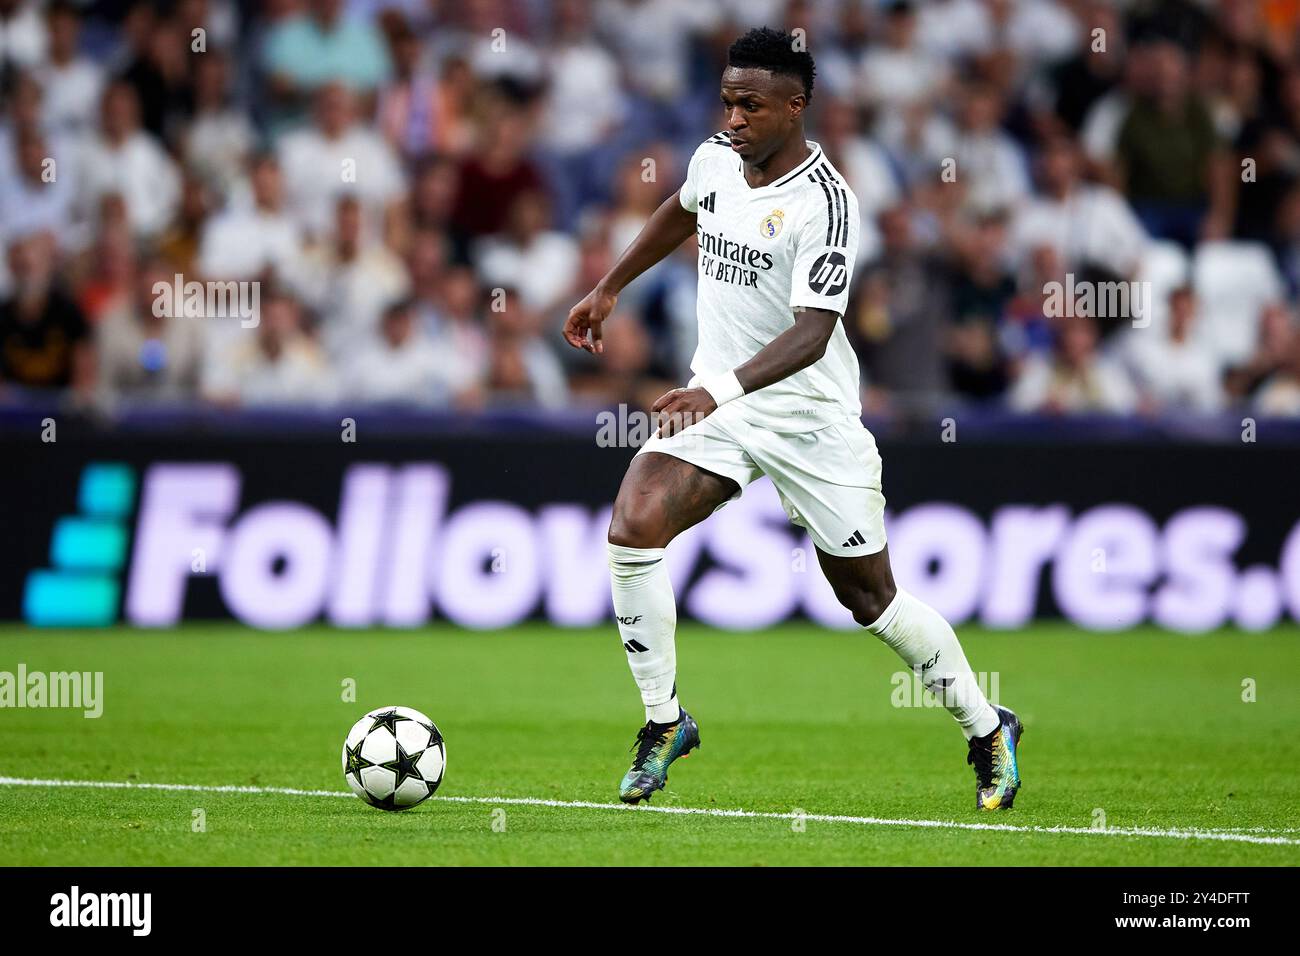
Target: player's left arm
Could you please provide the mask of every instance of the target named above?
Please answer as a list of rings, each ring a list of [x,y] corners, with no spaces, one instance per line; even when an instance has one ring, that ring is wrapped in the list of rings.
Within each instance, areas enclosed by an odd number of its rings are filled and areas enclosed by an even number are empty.
[[[720,382],[707,382],[698,387],[674,389],[659,398],[652,407],[653,412],[662,413],[659,434],[666,437],[711,414],[720,404],[710,389],[731,392],[732,398],[758,390],[780,381],[815,363],[823,356],[840,316],[837,312],[816,308],[799,307],[794,314],[794,324],[757,352],[750,360],[733,370],[734,385],[720,377]]]

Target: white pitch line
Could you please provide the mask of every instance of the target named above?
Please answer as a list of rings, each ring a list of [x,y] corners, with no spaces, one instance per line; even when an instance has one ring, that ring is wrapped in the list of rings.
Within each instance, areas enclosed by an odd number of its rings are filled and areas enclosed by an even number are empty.
[[[171,791],[249,794],[274,794],[300,796],[339,797],[354,798],[355,794],[347,791],[313,790],[245,785],[211,785],[173,784],[121,781],[100,781],[24,778],[0,776],[0,786],[60,787],[106,789],[137,789]]]
[[[1225,829],[1120,827],[1101,828],[1004,824],[803,813],[785,813],[709,808],[666,806],[631,806],[624,804],[523,797],[489,797],[446,795],[434,798],[439,802],[540,807],[705,816],[717,818],[818,822],[872,826],[1047,834],[1192,840],[1197,839],[1256,844],[1300,846],[1300,839],[1277,836],[1262,836]],[[59,787],[105,789],[128,789],[245,794],[270,794],[354,799],[352,792],[256,786],[143,783],[124,781],[88,781],[53,779],[35,779],[0,776],[0,786]],[[1254,828],[1259,833],[1293,831]]]
[[[1113,827],[1102,830],[1082,827],[971,823],[967,822],[802,813],[786,813],[666,806],[630,806],[623,804],[529,798],[448,796],[436,799],[466,803],[518,805],[563,808],[622,810],[730,818],[837,823],[871,826],[888,826],[986,831],[1103,836],[1123,836],[1190,840],[1201,839],[1276,845],[1300,845],[1300,839],[1256,836],[1219,830],[1190,828],[1170,829],[1127,827]]]

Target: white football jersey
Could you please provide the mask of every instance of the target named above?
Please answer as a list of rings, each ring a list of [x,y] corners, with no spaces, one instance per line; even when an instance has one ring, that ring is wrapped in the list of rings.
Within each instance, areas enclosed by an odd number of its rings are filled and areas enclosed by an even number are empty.
[[[723,131],[702,144],[693,155],[679,197],[684,208],[697,214],[699,343],[692,362],[693,386],[700,377],[737,368],[794,324],[794,309],[818,308],[844,315],[858,245],[859,215],[857,198],[815,142],[807,142],[811,156],[770,185],[754,188],[744,178],[742,158],[731,149],[728,134]],[[837,324],[823,357],[808,368],[738,399],[726,407],[753,424],[776,432],[805,432],[861,414],[858,363],[841,322]]]

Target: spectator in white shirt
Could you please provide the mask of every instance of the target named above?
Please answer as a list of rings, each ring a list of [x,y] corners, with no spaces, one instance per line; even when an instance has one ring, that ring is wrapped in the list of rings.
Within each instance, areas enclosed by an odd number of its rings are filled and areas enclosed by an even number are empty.
[[[1099,267],[1118,277],[1128,278],[1136,274],[1147,240],[1146,232],[1122,195],[1108,186],[1088,184],[1080,180],[1083,155],[1075,142],[1063,134],[1052,138],[1044,145],[1038,159],[1041,193],[1025,201],[1014,214],[1011,230],[1012,253],[1019,262],[1024,262],[1034,249],[1046,245],[1054,248],[1067,271],[1078,272],[1091,267]]]
[[[1057,327],[1053,353],[1049,355],[1035,353],[1028,358],[1009,398],[1011,406],[1015,411],[1042,414],[1132,413],[1139,406],[1139,396],[1123,366],[1097,353],[1098,332],[1095,321],[1088,316],[1076,315],[1060,319]]]
[[[414,316],[423,334],[435,342],[444,353],[456,356],[452,389],[458,404],[475,404],[477,396],[469,393],[480,391],[486,375],[488,344],[481,310],[484,296],[473,270],[469,266],[448,264],[450,245],[444,234],[430,229],[419,229],[413,234],[405,260],[411,285],[411,299]]]
[[[720,12],[716,3],[711,0],[600,0],[595,7],[598,26],[610,48],[617,50],[621,62],[636,65],[628,74],[638,93],[658,103],[669,103],[682,95],[691,70],[690,57],[692,37],[717,27]]]
[[[332,402],[335,393],[334,380],[324,356],[314,341],[304,333],[301,305],[294,299],[275,290],[260,301],[259,322],[255,329],[242,329],[226,351],[212,356],[204,371],[202,390],[208,400],[224,405],[263,406],[316,405]]]
[[[106,313],[96,329],[99,360],[98,386],[104,401],[110,405],[120,399],[167,401],[191,398],[197,394],[203,355],[203,319],[167,314],[176,310],[158,307],[155,287],[160,284],[170,287],[174,280],[173,270],[164,259],[154,258],[143,265],[138,274],[131,297]]]
[[[183,149],[186,164],[198,172],[208,184],[225,195],[240,177],[256,141],[256,134],[245,113],[233,107],[229,97],[230,61],[225,51],[213,49],[195,59],[194,76],[195,115],[184,136]]]
[[[39,232],[48,232],[54,235],[60,248],[66,251],[77,243],[73,218],[74,192],[71,176],[57,176],[57,165],[50,163],[51,153],[46,136],[33,126],[16,131],[15,154],[8,166],[8,173],[0,172],[0,245],[4,244],[5,235],[19,236]]]
[[[621,162],[615,174],[613,199],[606,214],[588,218],[584,223],[584,230],[600,229],[602,220],[609,225],[606,231],[611,263],[630,245],[664,199],[662,181],[672,181],[673,175],[684,175],[686,169],[673,170],[673,154],[660,143],[647,145],[643,150],[628,154]],[[637,308],[656,286],[666,266],[662,261],[651,266],[623,290],[621,301],[624,307]],[[655,179],[646,181],[644,159],[649,159],[658,173]]]
[[[1293,312],[1286,303],[1276,302],[1267,305],[1260,311],[1256,342],[1252,354],[1244,361],[1229,368],[1225,376],[1225,389],[1232,400],[1245,402],[1258,392],[1262,385],[1280,371],[1291,351],[1293,343],[1300,335]]]
[[[19,132],[26,129],[34,129],[48,132],[44,116],[44,93],[34,74],[30,72],[19,72],[7,77],[0,77],[0,105],[5,109],[0,115],[0,179],[13,172],[17,155],[17,140]],[[61,150],[57,158],[64,158]]]
[[[490,361],[489,386],[492,400],[503,403],[532,405],[550,409],[563,408],[568,402],[568,389],[565,375],[558,357],[541,333],[541,323],[538,316],[524,304],[515,290],[507,288],[499,298],[501,308],[494,307],[489,310],[490,336]]]
[[[947,58],[965,57],[970,58],[1002,52],[1014,53],[1018,59],[1031,65],[1055,61],[1067,56],[1076,48],[1080,27],[1071,13],[1071,5],[1049,0],[928,0],[920,10],[919,29],[921,42],[929,51]]]
[[[32,0],[0,0],[0,74],[9,69],[26,69],[37,65],[45,58],[48,39],[46,26],[40,11],[40,4]]]
[[[484,285],[490,287],[516,286],[526,306],[545,315],[568,296],[577,272],[579,257],[577,243],[571,235],[550,229],[549,201],[543,192],[532,190],[519,194],[511,207],[505,232],[482,239],[476,250],[476,264]]]
[[[483,317],[483,294],[471,269],[466,266],[452,266],[442,273],[436,289],[420,286],[421,269],[412,264],[412,273],[421,299],[418,307],[421,320],[442,352],[457,357],[450,371],[449,385],[455,406],[465,408],[479,407],[484,403],[490,360],[490,347]]]
[[[358,198],[345,195],[334,203],[336,227],[332,238],[307,250],[302,295],[319,315],[322,342],[332,358],[338,360],[349,351],[372,339],[376,332],[379,318],[387,306],[409,294],[409,278],[403,262],[382,243],[369,238]]]
[[[1293,334],[1286,352],[1281,358],[1281,367],[1264,381],[1252,404],[1254,410],[1263,416],[1288,417],[1300,417],[1300,335]]]
[[[608,48],[598,43],[592,32],[590,8],[586,0],[556,0],[553,13],[556,34],[546,58],[548,81],[544,106],[545,114],[540,128],[542,146],[560,156],[571,156],[601,145],[624,117],[625,109],[620,65]]]
[[[620,64],[607,47],[598,43],[593,34],[588,0],[558,0],[553,9],[556,37],[546,56],[547,84],[540,133],[540,159],[545,163],[556,198],[556,220],[571,229],[583,204],[590,200],[594,186],[598,191],[608,174],[607,161],[611,137],[618,132],[627,111]]]
[[[155,239],[170,223],[176,211],[180,196],[180,176],[169,156],[153,138],[141,129],[138,97],[133,86],[118,80],[108,87],[103,95],[101,132],[87,148],[81,171],[85,209],[94,209],[106,195],[119,194],[126,203],[128,220],[137,238]]]
[[[948,191],[956,187],[968,208],[980,215],[1011,206],[1030,193],[1030,183],[1021,147],[1000,126],[1005,103],[997,88],[981,79],[969,79],[961,84],[956,124],[921,102],[882,115],[875,132],[882,144],[892,153],[910,187],[925,190],[942,183]],[[950,170],[956,178],[939,178]]]
[[[346,193],[359,197],[371,226],[384,228],[405,195],[407,187],[404,174],[390,146],[379,134],[357,122],[355,95],[340,83],[329,83],[317,95],[314,126],[285,136],[280,142],[279,151],[289,193],[290,209],[311,236],[318,239],[328,235],[337,198]]]
[[[413,303],[408,299],[389,305],[379,324],[378,334],[372,341],[349,353],[343,361],[341,372],[346,396],[364,402],[416,406],[444,406],[449,404],[452,391],[452,367],[459,357],[444,350],[426,334],[416,321]]]
[[[1002,129],[1001,122],[1005,105],[1001,94],[993,85],[975,79],[963,85],[956,137],[951,155],[956,160],[956,183],[965,185],[965,201],[968,206],[983,211],[1012,206],[1030,193],[1030,185],[1023,155],[1015,140]]]
[[[888,111],[901,109],[917,103],[930,101],[940,94],[948,80],[947,64],[920,45],[917,40],[917,15],[915,5],[909,0],[893,0],[880,15],[884,43],[870,46],[861,60],[860,85],[867,102]]]
[[[205,277],[211,279],[250,279],[265,274],[269,269],[279,279],[292,287],[301,282],[303,247],[302,230],[285,209],[283,176],[275,154],[259,153],[249,162],[247,195],[235,197],[228,208],[207,221],[200,243],[199,268]]]
[[[1300,326],[1296,325],[1294,312],[1284,303],[1272,303],[1260,312],[1260,325],[1255,353],[1247,361],[1230,370],[1227,382],[1233,395],[1247,399],[1251,407],[1261,415],[1300,416]]]
[[[1125,333],[1124,351],[1139,385],[1150,400],[1159,408],[1213,412],[1222,408],[1224,397],[1220,367],[1215,355],[1193,331],[1197,315],[1197,304],[1192,288],[1184,286],[1173,290],[1169,296],[1169,315],[1167,327],[1163,332],[1152,328],[1134,328]]]
[[[931,55],[948,61],[985,52],[989,49],[991,42],[988,8],[984,0],[928,0],[917,10],[917,24],[918,42]]]
[[[79,45],[81,22],[78,8],[66,0],[58,0],[48,6],[46,14],[49,36],[48,59],[34,72],[45,92],[44,110],[45,120],[49,127],[61,131],[79,133],[93,128],[105,79],[103,69],[96,63],[80,54]]]

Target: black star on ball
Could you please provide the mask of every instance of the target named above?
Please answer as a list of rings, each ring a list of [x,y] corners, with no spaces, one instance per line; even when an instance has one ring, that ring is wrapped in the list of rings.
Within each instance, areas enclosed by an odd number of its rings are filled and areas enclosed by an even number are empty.
[[[443,739],[440,733],[434,724],[430,723],[419,722],[419,725],[429,732],[429,740],[426,749],[434,747],[442,743]]]
[[[384,727],[396,736],[396,724],[402,721],[409,721],[410,718],[400,715],[394,709],[386,712],[380,713],[375,715],[371,726],[368,733],[373,732],[380,727]]]
[[[347,762],[345,777],[354,776],[358,787],[365,788],[361,778],[361,771],[366,768],[377,766],[362,756],[361,751],[365,738],[361,739],[354,749],[345,747]]]
[[[405,751],[400,742],[396,742],[397,754],[396,758],[381,765],[384,768],[393,771],[396,775],[396,781],[394,785],[395,792],[406,779],[412,778],[423,781],[423,778],[416,767],[416,763],[424,751],[422,750],[409,754]]]
[[[406,808],[398,806],[395,801],[395,793],[390,794],[383,798],[379,798],[367,793],[365,799],[373,806],[383,810],[396,812]]]

